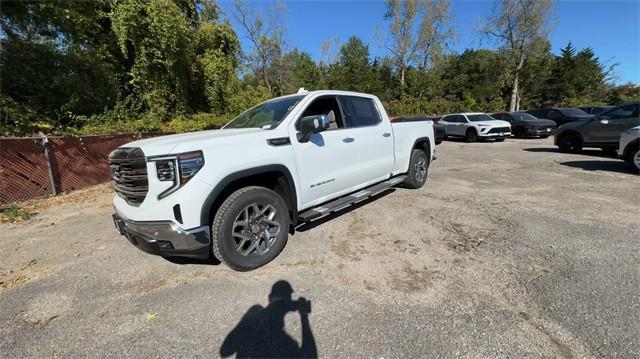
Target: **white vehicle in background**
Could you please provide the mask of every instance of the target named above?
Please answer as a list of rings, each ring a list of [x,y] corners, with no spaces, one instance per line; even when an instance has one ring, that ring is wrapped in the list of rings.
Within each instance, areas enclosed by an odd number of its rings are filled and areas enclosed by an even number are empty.
[[[444,125],[447,137],[459,137],[463,138],[468,142],[475,142],[482,139],[494,139],[499,142],[504,141],[506,138],[511,136],[511,126],[509,122],[496,119],[485,113],[461,113],[457,114],[444,115],[438,123]]]
[[[640,172],[640,126],[636,126],[624,132],[621,136],[619,142],[618,152],[618,156],[627,162],[631,166]]]
[[[432,120],[415,120],[391,123],[380,100],[372,95],[339,91],[299,91],[299,93],[270,100],[245,111],[220,130],[164,136],[132,142],[114,150],[109,157],[115,190],[113,219],[119,232],[133,244],[144,251],[163,256],[181,256],[205,258],[213,255],[233,269],[243,271],[255,269],[271,261],[284,249],[288,236],[301,223],[313,220],[370,197],[390,187],[401,183],[410,188],[419,188],[425,183],[430,162],[434,159],[435,145]]]

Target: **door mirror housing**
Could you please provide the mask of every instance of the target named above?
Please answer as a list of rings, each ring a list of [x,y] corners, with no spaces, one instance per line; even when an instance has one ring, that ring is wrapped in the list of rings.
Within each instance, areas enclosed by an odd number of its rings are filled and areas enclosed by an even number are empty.
[[[609,122],[609,120],[605,118],[601,118],[600,121],[600,123],[604,124],[608,124]]]
[[[324,131],[328,129],[330,125],[330,121],[328,115],[314,115],[301,118],[300,123],[298,137],[299,142],[308,142],[312,134],[318,133]]]

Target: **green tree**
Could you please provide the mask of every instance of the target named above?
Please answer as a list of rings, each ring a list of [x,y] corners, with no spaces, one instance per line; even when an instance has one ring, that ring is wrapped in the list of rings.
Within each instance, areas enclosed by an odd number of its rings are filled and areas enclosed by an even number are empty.
[[[520,91],[519,84],[526,58],[531,52],[538,39],[547,37],[551,27],[549,21],[551,11],[553,7],[553,0],[496,0],[491,15],[487,18],[481,32],[498,40],[509,53],[512,64],[509,71],[512,78],[511,94],[509,110],[514,111],[518,110]]]
[[[299,51],[296,49],[284,55],[282,62],[284,70],[282,86],[284,93],[292,93],[303,87],[309,90],[315,90],[320,88],[321,74],[317,64],[316,64],[308,53]]]
[[[376,72],[372,71],[368,46],[358,37],[352,36],[348,40],[339,50],[337,63],[329,69],[328,84],[333,88],[350,91],[356,91],[372,93],[379,93],[382,86]]]

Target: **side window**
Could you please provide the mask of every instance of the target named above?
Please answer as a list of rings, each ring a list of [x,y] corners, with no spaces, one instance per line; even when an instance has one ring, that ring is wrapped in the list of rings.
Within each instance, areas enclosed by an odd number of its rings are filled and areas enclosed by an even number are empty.
[[[562,118],[562,115],[556,110],[551,110],[550,112],[549,110],[548,117],[549,119],[553,120]]]
[[[463,124],[464,124],[468,122],[466,118],[462,115],[458,115],[457,117],[457,121],[456,122]]]
[[[321,97],[316,99],[306,108],[301,117],[311,116],[318,115],[325,115],[329,117],[330,125],[329,129],[335,129],[344,127],[344,123],[342,114],[340,108],[336,99],[334,96],[329,96],[325,97]],[[296,128],[298,129],[299,124],[296,124]]]
[[[380,116],[372,99],[353,96],[340,96],[340,100],[344,113],[344,117],[345,127],[350,128],[369,126],[377,125],[381,120]]]
[[[500,120],[510,121],[510,120],[507,115],[499,113],[491,115],[494,118]]]
[[[600,116],[601,118],[610,119],[625,119],[634,118],[638,117],[638,105],[634,104],[630,104],[628,105],[621,106],[605,113]]]

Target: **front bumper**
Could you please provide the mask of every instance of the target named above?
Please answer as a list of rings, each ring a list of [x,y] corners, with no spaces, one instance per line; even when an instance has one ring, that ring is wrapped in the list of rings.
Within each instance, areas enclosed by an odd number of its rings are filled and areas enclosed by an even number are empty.
[[[527,128],[527,135],[530,136],[549,136],[553,134],[554,130],[554,129],[550,127],[548,128]]]
[[[511,136],[511,132],[509,130],[508,132],[492,133],[478,133],[478,137],[489,138],[506,138]]]
[[[150,254],[159,255],[165,257],[185,257],[205,259],[210,256],[210,236],[208,226],[199,227],[189,230],[184,230],[176,226],[173,222],[167,221],[133,221],[126,218],[115,212],[113,216],[114,225],[120,234],[128,239],[129,242],[141,250]]]

